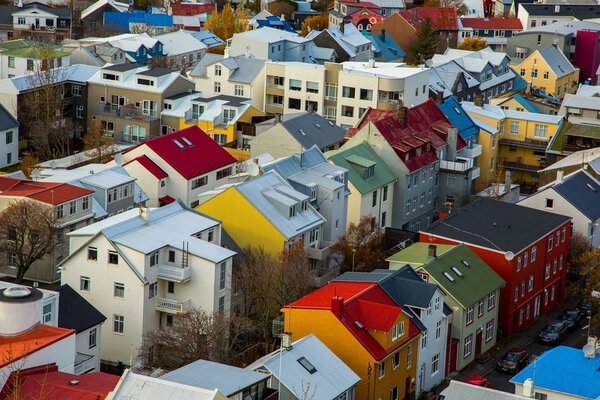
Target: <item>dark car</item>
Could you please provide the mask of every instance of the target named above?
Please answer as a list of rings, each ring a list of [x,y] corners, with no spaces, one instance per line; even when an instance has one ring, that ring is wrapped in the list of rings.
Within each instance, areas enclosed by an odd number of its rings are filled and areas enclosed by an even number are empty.
[[[580,324],[583,317],[583,313],[580,309],[576,308],[570,308],[565,310],[563,314],[559,318],[567,325],[567,329],[571,330],[575,328]]]
[[[528,353],[522,349],[514,348],[509,350],[497,364],[497,370],[502,372],[511,373],[515,374],[525,367],[528,357]]]
[[[547,344],[555,344],[562,340],[567,332],[567,326],[565,322],[561,320],[557,320],[548,324],[540,333],[538,337],[541,342]]]

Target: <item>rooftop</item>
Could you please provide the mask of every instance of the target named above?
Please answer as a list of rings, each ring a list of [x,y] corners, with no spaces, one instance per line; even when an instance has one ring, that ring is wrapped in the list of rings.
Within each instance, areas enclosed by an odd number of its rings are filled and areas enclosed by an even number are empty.
[[[565,177],[561,182],[550,184],[549,187],[551,187],[577,209],[592,221],[595,221],[600,218],[600,183],[584,170],[579,170]]]
[[[253,56],[240,55],[233,57],[224,57],[223,55],[217,54],[207,53],[196,65],[190,73],[190,76],[206,77],[206,72],[208,67],[218,62],[230,70],[230,73],[228,79],[233,82],[253,84],[258,75],[263,71],[266,61],[252,57]],[[270,28],[262,28],[259,30],[268,29],[272,29]]]
[[[537,50],[538,53],[552,70],[558,79],[574,72],[577,70],[571,63],[561,50],[559,50],[557,46],[552,45],[540,50]],[[531,57],[535,57],[535,53],[530,56]]]
[[[386,259],[389,263],[401,264],[406,263],[411,265],[417,267],[426,263],[429,261],[428,254],[428,243],[417,242],[394,254]],[[436,246],[437,256],[439,257],[456,246],[456,245],[437,244]]]
[[[58,316],[58,326],[62,328],[73,329],[78,333],[82,332],[90,328],[103,323],[107,318],[76,291],[68,285],[61,285],[58,291],[60,298]]]
[[[516,18],[464,18],[464,17],[459,19],[463,27],[468,28],[480,29],[517,30],[523,30],[522,24],[520,20]]]
[[[582,5],[560,4],[553,4],[521,3],[520,5],[530,16],[572,16],[579,20],[598,18],[600,17],[600,5],[580,4]]]
[[[4,367],[21,359],[37,352],[76,333],[73,329],[65,329],[48,325],[39,325],[34,328],[22,334],[14,336],[0,336],[0,354],[4,355],[10,352],[11,356],[9,361],[4,356],[0,361],[0,368]]]
[[[518,395],[475,385],[459,381],[451,380],[448,388],[443,391],[444,400],[521,400],[529,400],[529,398]]]
[[[452,7],[416,7],[411,9],[400,12],[399,14],[406,20],[416,29],[418,30],[426,18],[430,20],[434,30],[458,30],[458,17],[456,8]]]
[[[542,26],[532,27],[522,32],[513,33],[516,35],[520,35],[544,33],[556,34],[561,36],[574,34],[580,30],[588,30],[595,31],[600,30],[600,24],[588,21],[561,21]]]
[[[87,189],[64,183],[60,183],[38,182],[15,178],[5,177],[0,177],[0,196],[18,197],[25,198],[29,198],[52,205],[58,205],[93,193],[93,191]]]

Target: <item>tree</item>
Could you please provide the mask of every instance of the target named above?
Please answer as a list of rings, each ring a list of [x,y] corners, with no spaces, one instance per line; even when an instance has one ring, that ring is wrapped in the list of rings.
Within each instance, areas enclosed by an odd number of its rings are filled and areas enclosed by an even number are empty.
[[[296,11],[297,7],[294,3],[288,0],[279,0],[268,3],[267,9],[270,13],[277,16],[283,16],[287,20],[292,20],[292,14]]]
[[[487,41],[479,37],[468,37],[463,40],[463,42],[457,48],[463,50],[478,51],[487,47],[488,46]]]
[[[83,138],[83,147],[86,156],[94,159],[92,160],[98,163],[103,163],[109,160],[110,156],[115,153],[117,149],[113,138],[104,134],[98,121],[94,121],[88,128],[86,135]]]
[[[22,159],[20,165],[19,164],[20,169],[26,177],[27,178],[29,179],[33,170],[39,162],[39,160],[31,154],[27,153]]]
[[[255,333],[254,324],[246,317],[235,315],[228,317],[220,313],[212,313],[198,309],[192,309],[187,313],[175,318],[172,326],[165,329],[156,330],[146,333],[139,354],[140,358],[146,366],[157,367],[169,370],[178,368],[200,359],[223,363],[231,363],[239,352],[247,348]]]
[[[247,30],[248,26],[249,15],[245,9],[240,6],[234,11],[230,3],[226,3],[220,12],[212,14],[205,23],[204,29],[208,30],[223,40],[226,41],[232,37],[236,33],[242,32]],[[223,54],[225,46],[220,46],[216,47],[210,48],[206,51],[213,53]]]
[[[468,14],[469,10],[462,0],[425,0],[424,6],[437,7],[447,7],[456,8],[458,16],[463,16]]]
[[[582,233],[573,231],[570,240],[569,259],[570,271],[578,276],[583,270],[583,273],[590,269],[590,253],[593,249],[590,240]]]
[[[328,12],[323,14],[312,16],[307,17],[302,25],[301,32],[301,36],[305,36],[313,30],[323,30],[328,28],[329,16]]]
[[[431,22],[429,18],[425,18],[418,31],[417,32],[417,37],[414,42],[410,47],[408,51],[408,63],[412,65],[420,64],[433,57],[439,45],[439,41],[437,33],[433,29]]]
[[[54,239],[56,228],[53,208],[47,205],[27,199],[11,202],[0,214],[0,251],[12,254],[14,265],[17,269],[16,282],[20,283],[33,263],[52,253],[55,247]]]
[[[377,239],[380,238],[382,233],[373,216],[363,216],[358,225],[352,223],[349,225],[345,235],[338,239],[332,246],[331,253],[334,254],[340,264],[342,272],[349,271],[371,271],[378,268],[386,268],[385,258],[385,253],[379,248]]]

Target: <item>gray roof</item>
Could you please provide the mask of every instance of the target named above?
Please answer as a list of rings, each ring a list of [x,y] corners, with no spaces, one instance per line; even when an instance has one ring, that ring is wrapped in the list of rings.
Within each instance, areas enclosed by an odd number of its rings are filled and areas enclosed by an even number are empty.
[[[290,391],[299,399],[305,398],[306,385],[310,381],[310,394],[314,399],[325,400],[333,400],[357,384],[361,379],[313,334],[293,342],[291,349],[282,352],[276,351],[256,361],[246,368],[254,370],[266,370],[274,376]],[[297,361],[302,357],[312,365],[316,371],[312,374]]]
[[[552,45],[538,51],[540,55],[546,62],[550,68],[551,68],[558,78],[565,76],[572,73],[576,70],[561,50],[560,51],[556,45]]]
[[[437,222],[430,228],[425,231],[434,235],[450,238],[458,241],[472,244],[499,251],[510,251],[516,254],[552,231],[569,221],[570,217],[495,200],[481,198],[460,209],[455,211],[446,218]]]
[[[580,20],[596,18],[600,18],[600,5],[595,5],[585,4],[580,5],[560,4],[549,4],[527,3],[521,3],[520,6],[522,6],[530,16],[572,16]],[[556,7],[560,7],[557,13]]]
[[[205,389],[212,390],[217,389],[226,396],[229,397],[251,386],[269,378],[269,375],[249,370],[205,360],[199,360],[175,370],[160,377],[160,379],[192,386]]]
[[[229,57],[225,58],[223,55],[207,53],[196,65],[190,73],[190,76],[206,77],[206,73],[207,67],[218,62],[220,62],[226,67],[233,71],[229,76],[229,81],[244,83],[253,83],[264,68],[266,60],[255,58],[251,56],[240,55],[233,57]]]
[[[0,105],[0,130],[3,130],[13,128],[19,126],[18,122],[11,113],[7,111],[5,107],[1,104]]]
[[[600,183],[585,171],[581,170],[564,178],[563,182],[554,185],[553,189],[558,193],[576,208],[591,220],[594,221],[600,218]]]
[[[153,77],[158,77],[162,76],[167,75],[173,72],[172,70],[165,68],[152,68],[147,70],[136,73],[136,75],[139,75]]]
[[[600,24],[595,22],[581,21],[560,21],[548,25],[533,27],[520,32],[514,32],[513,35],[517,36],[530,34],[545,33],[555,34],[560,36],[574,34],[580,30],[585,30],[596,31],[600,30]]]
[[[137,179],[129,175],[114,171],[106,170],[99,173],[93,173],[85,177],[79,179],[84,185],[88,185],[105,189],[113,188],[131,182],[133,182]]]
[[[449,387],[442,392],[444,400],[528,400],[528,398],[510,393],[482,387],[468,383],[451,380]]]
[[[314,145],[321,149],[327,148],[329,146],[340,143],[344,140],[345,133],[344,129],[336,125],[317,113],[311,112],[293,114],[282,120],[281,123],[290,134],[307,150]]]

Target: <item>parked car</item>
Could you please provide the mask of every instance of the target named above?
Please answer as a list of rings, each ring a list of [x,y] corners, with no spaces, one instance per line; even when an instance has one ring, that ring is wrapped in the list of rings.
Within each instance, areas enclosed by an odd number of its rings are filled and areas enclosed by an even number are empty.
[[[488,388],[490,387],[490,383],[488,379],[483,376],[471,376],[465,380],[465,383],[468,383],[474,385],[483,387]]]
[[[539,355],[534,354],[530,354],[526,361],[526,365],[528,365],[534,362],[539,356]]]
[[[583,313],[580,309],[576,308],[570,308],[565,310],[559,318],[566,323],[567,329],[571,330],[575,328],[580,324],[583,317]]]
[[[509,350],[497,364],[497,371],[515,374],[525,367],[528,357],[528,353],[523,349],[518,348],[514,348]]]
[[[577,305],[577,309],[578,308],[582,311],[584,315],[587,315],[595,313],[595,307],[592,303],[588,301],[580,300]]]
[[[564,338],[567,332],[567,326],[565,322],[561,320],[555,320],[547,325],[540,333],[538,337],[541,342],[547,344],[555,344]]]

